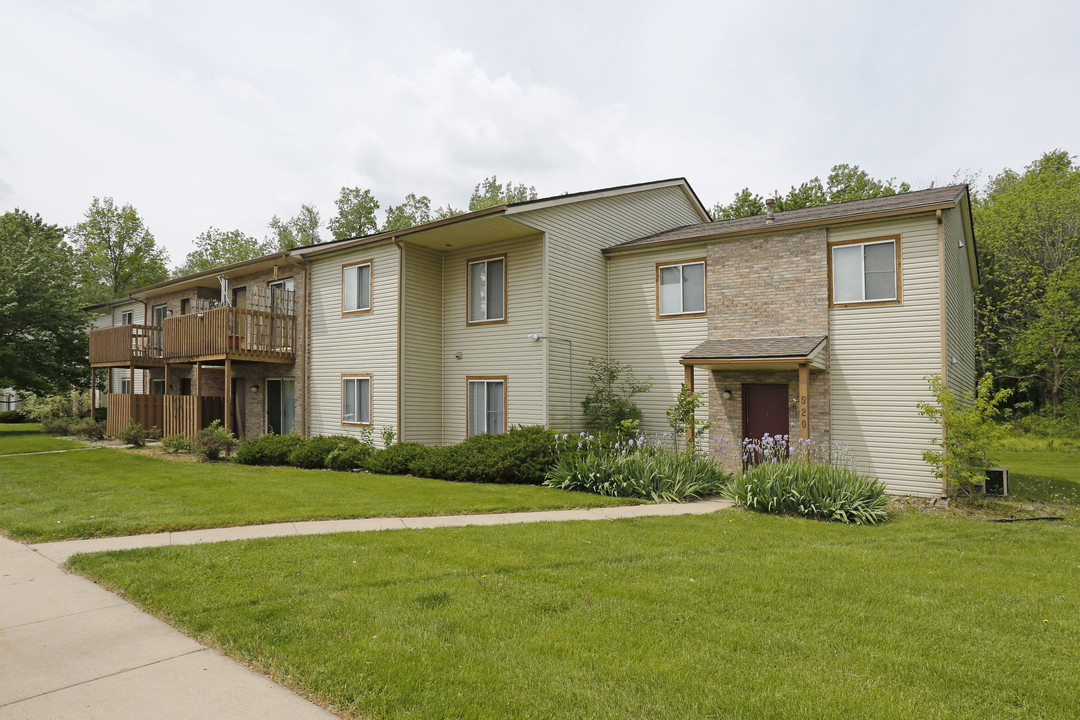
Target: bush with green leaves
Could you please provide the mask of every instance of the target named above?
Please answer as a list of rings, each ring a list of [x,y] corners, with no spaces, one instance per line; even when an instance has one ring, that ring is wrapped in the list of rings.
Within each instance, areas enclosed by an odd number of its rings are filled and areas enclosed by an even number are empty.
[[[19,423],[28,423],[32,421],[28,414],[21,410],[9,410],[5,411],[0,411],[0,423],[8,423],[12,424]]]
[[[52,417],[40,420],[41,427],[42,431],[50,434],[67,436],[72,434],[71,431],[73,425],[79,421],[79,418],[72,416],[61,416],[59,417]]]
[[[187,452],[191,450],[191,444],[182,434],[176,434],[167,436],[162,439],[162,447],[166,452],[171,453]]]
[[[622,363],[601,358],[594,358],[589,361],[592,373],[589,379],[590,391],[582,402],[582,406],[587,426],[602,432],[617,432],[626,420],[640,420],[642,413],[633,401],[633,396],[649,391],[653,386],[653,379],[639,380],[633,375],[631,367]]]
[[[89,417],[76,420],[72,422],[69,428],[69,433],[73,436],[89,440],[102,440],[106,435],[106,426],[104,422],[98,422]]]
[[[340,448],[348,448],[360,445],[360,441],[353,437],[340,435],[334,436],[316,436],[304,443],[298,445],[289,455],[289,464],[299,468],[310,469],[322,469],[327,467],[326,463],[329,456]]]
[[[647,498],[657,502],[679,502],[719,494],[731,477],[719,464],[699,455],[661,451],[620,453],[605,452],[563,457],[551,470],[544,484],[559,489],[585,491],[607,496]]]
[[[87,395],[78,391],[72,391],[64,394],[40,397],[31,396],[26,399],[24,405],[24,411],[37,422],[42,422],[67,417],[80,417],[90,413],[90,403]]]
[[[236,452],[235,461],[240,464],[253,465],[285,466],[290,464],[289,459],[291,453],[306,442],[303,438],[295,434],[277,435],[271,432],[261,436],[242,442]]]
[[[132,418],[126,425],[121,428],[117,436],[123,443],[137,447],[143,447],[146,443],[146,429]]]
[[[885,485],[876,479],[860,474],[852,468],[828,464],[818,464],[797,460],[780,460],[761,463],[750,467],[742,474],[733,478],[724,486],[722,494],[735,504],[759,511],[780,514],[794,514],[847,523],[875,525],[887,521],[889,500],[885,492]]]
[[[146,439],[149,441],[158,441],[162,439],[163,435],[162,429],[155,425],[147,428],[146,433]]]
[[[432,449],[420,443],[410,442],[403,442],[372,452],[367,462],[367,468],[372,472],[381,474],[402,475],[410,472],[410,466],[432,451]]]
[[[375,450],[371,445],[358,442],[354,444],[346,444],[340,445],[329,453],[325,460],[326,468],[337,471],[346,472],[359,468],[366,468],[369,460]]]
[[[506,434],[483,434],[474,436],[456,445],[434,448],[411,463],[409,469],[413,475],[455,481],[499,483],[541,484],[557,458],[558,436],[554,432],[542,426],[513,427]]]
[[[215,420],[211,425],[199,431],[192,440],[192,447],[194,451],[209,461],[215,461],[223,455],[228,456],[236,446],[237,440],[229,430],[222,426],[220,420]]]

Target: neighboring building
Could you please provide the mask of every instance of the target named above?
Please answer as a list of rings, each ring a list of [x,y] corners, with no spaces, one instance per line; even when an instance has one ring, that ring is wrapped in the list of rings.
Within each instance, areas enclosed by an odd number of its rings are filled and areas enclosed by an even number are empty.
[[[0,412],[13,411],[22,409],[24,403],[22,399],[14,389],[10,388],[0,389]]]
[[[941,486],[918,455],[940,431],[917,414],[916,403],[929,397],[924,375],[942,374],[961,392],[974,384],[973,290],[977,282],[966,185],[725,222],[713,222],[685,180],[674,179],[494,207],[400,231],[306,247],[143,288],[101,308],[111,327],[92,332],[91,364],[111,368],[109,410],[150,424],[159,417],[166,432],[189,433],[219,417],[240,435],[295,431],[304,434],[353,434],[392,425],[402,440],[449,445],[477,432],[501,432],[511,425],[545,424],[563,431],[582,429],[581,401],[588,389],[589,359],[604,357],[630,364],[638,377],[653,377],[655,388],[636,399],[650,431],[667,429],[665,412],[684,381],[708,392],[702,414],[711,420],[714,439],[725,438],[724,462],[735,469],[742,462],[737,442],[746,434],[778,433],[850,444],[861,469],[881,477],[895,493],[937,494]]]

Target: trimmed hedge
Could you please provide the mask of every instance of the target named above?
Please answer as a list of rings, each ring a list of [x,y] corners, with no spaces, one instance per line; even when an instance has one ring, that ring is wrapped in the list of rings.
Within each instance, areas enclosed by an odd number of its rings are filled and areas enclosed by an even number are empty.
[[[557,458],[556,434],[542,426],[514,427],[504,434],[483,434],[474,436],[456,445],[430,449],[410,464],[409,469],[413,475],[455,481],[498,483],[541,484]]]
[[[402,475],[411,472],[411,465],[423,459],[427,454],[431,453],[433,449],[420,443],[410,442],[396,444],[373,452],[367,460],[367,469],[374,473],[396,475]]]
[[[20,410],[9,410],[7,411],[0,411],[0,423],[28,423],[32,421],[28,414]]]
[[[241,443],[235,454],[235,461],[242,464],[251,465],[289,465],[289,457],[293,450],[306,442],[303,438],[296,434],[278,435],[271,433]]]

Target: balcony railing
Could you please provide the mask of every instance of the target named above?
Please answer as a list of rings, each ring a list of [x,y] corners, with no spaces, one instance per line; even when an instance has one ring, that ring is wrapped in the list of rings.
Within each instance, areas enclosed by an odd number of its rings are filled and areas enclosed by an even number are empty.
[[[118,365],[154,366],[162,364],[162,328],[158,326],[140,325],[121,325],[114,327],[97,329],[90,332],[89,355],[91,366]]]
[[[164,320],[164,357],[168,360],[190,360],[229,359],[274,362],[292,362],[295,358],[296,318],[291,315],[231,307],[220,307],[200,312],[168,318]]]

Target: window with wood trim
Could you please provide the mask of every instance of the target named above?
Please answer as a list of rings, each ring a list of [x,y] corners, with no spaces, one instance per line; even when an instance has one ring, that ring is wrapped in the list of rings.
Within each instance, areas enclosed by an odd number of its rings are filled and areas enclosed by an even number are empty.
[[[342,267],[342,313],[345,314],[370,312],[372,308],[372,278],[373,260],[366,260],[360,262],[347,264]]]
[[[353,375],[341,377],[341,392],[342,424],[370,425],[372,409],[371,404],[371,375]]]
[[[468,261],[467,280],[467,325],[506,322],[506,255]]]
[[[499,377],[480,377],[467,379],[468,392],[467,405],[468,422],[467,431],[469,437],[480,434],[489,433],[495,434],[506,432],[506,376]]]
[[[706,275],[706,264],[704,259],[679,262],[657,263],[657,291],[658,313],[659,317],[669,317],[703,315],[706,311],[705,287]]]
[[[161,327],[165,318],[168,316],[168,307],[166,303],[153,306],[152,313],[153,320],[152,325],[154,326]]]
[[[121,325],[133,325],[133,311],[125,311],[121,313]]]
[[[150,383],[151,395],[165,395],[166,393],[165,379],[151,379]]]
[[[899,235],[865,240],[838,242],[829,246],[830,301],[832,305],[895,303],[900,301]]]

